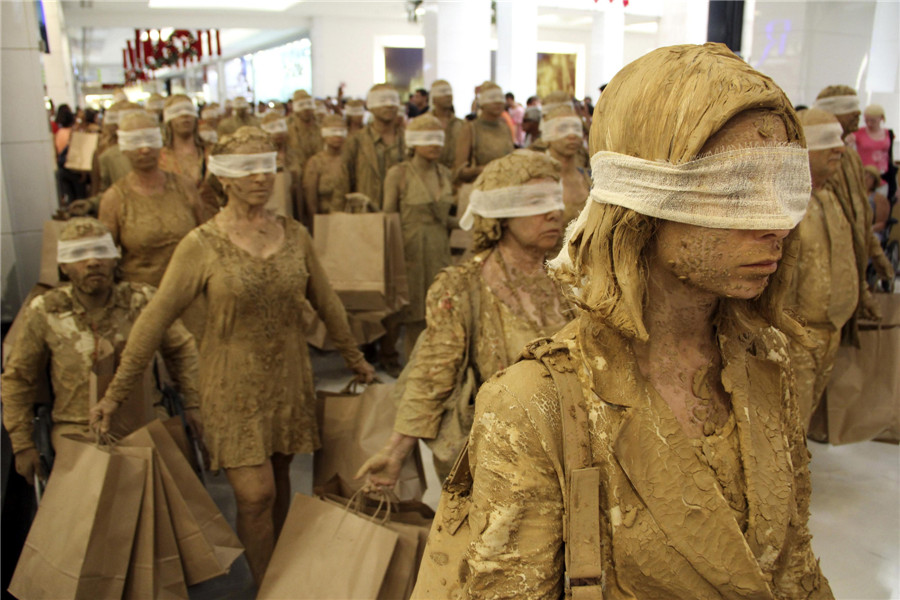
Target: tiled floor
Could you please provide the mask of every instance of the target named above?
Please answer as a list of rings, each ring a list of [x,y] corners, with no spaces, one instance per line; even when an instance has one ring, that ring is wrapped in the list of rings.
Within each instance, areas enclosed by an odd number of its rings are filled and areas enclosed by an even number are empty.
[[[810,526],[813,534],[813,548],[837,598],[841,600],[900,599],[900,446],[874,442],[867,442],[838,447],[811,442],[813,491]],[[251,600],[255,591],[243,556],[235,564],[230,574],[190,588],[191,600]],[[349,378],[338,356],[332,354],[314,354],[313,361],[319,389],[339,391]],[[208,478],[208,490],[232,524],[235,512],[233,496],[224,475]],[[296,456],[292,466],[292,480],[295,492],[312,493],[312,460],[310,455]],[[422,447],[429,488],[423,500],[435,508],[439,495],[439,484],[430,463],[430,455],[423,443]],[[386,382],[392,380],[382,372],[379,377]]]

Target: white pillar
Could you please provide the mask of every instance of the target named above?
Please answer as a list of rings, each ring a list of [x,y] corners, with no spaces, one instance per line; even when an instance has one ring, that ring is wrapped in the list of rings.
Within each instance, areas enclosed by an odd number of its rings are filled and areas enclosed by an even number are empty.
[[[625,22],[623,5],[619,2],[603,3],[603,10],[593,13],[589,86],[587,94],[596,99],[599,94],[598,87],[609,81],[624,65],[624,49],[625,37],[624,32]]]
[[[461,0],[457,2],[442,2],[430,0],[426,8],[425,41],[426,82],[442,79],[447,80],[454,88],[454,102],[458,115],[467,114],[474,97],[474,88],[490,77],[491,0]],[[428,23],[428,19],[435,19],[437,23]]]
[[[0,63],[4,84],[0,90],[0,121],[2,125],[0,136],[0,219],[2,246],[0,253],[0,288],[2,292],[2,318],[11,320],[23,299],[36,283],[40,269],[41,243],[43,223],[49,219],[57,206],[54,164],[55,156],[45,107],[40,54],[38,44],[38,21],[33,1],[0,1]]]
[[[497,36],[498,44],[496,63],[496,81],[504,91],[512,91],[519,102],[524,104],[524,100],[535,93],[537,82],[537,0],[499,0],[496,5]]]
[[[73,72],[69,42],[60,2],[43,2],[43,6],[49,50],[49,54],[42,54],[47,95],[51,98],[56,106],[65,103],[69,104],[73,111],[78,103],[73,82]]]

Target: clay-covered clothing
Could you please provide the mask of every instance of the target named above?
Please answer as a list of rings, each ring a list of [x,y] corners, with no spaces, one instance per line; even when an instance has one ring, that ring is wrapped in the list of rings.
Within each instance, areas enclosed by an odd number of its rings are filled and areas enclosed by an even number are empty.
[[[324,148],[324,141],[321,135],[320,125],[314,120],[309,123],[302,121],[298,115],[292,114],[288,119],[288,132],[287,143],[291,151],[292,164],[289,169],[299,174],[303,173],[309,160]]]
[[[99,158],[99,188],[95,190],[95,194],[104,192],[110,187],[130,173],[132,169],[131,164],[127,157],[122,153],[117,144],[103,151]]]
[[[455,116],[451,116],[444,130],[445,136],[443,149],[440,157],[437,161],[452,171],[454,164],[456,154],[457,142],[464,123],[463,120]]]
[[[391,144],[387,144],[371,123],[348,139],[344,147],[344,158],[350,178],[350,188],[352,192],[362,193],[369,197],[374,208],[380,211],[383,203],[383,189],[387,170],[406,159],[406,151],[403,131],[398,129]]]
[[[230,135],[243,126],[260,127],[260,120],[255,116],[251,114],[247,114],[242,118],[235,114],[220,121],[217,127],[217,135],[220,140],[226,135]]]
[[[387,174],[386,189],[399,189],[397,212],[399,212],[404,243],[404,252],[409,293],[409,304],[404,311],[404,320],[409,321],[419,321],[425,318],[425,298],[428,290],[438,273],[451,264],[449,237],[449,213],[454,204],[451,172],[441,164],[434,164],[440,188],[440,195],[435,197],[424,181],[423,176],[412,162],[404,162],[392,167]]]
[[[784,335],[773,328],[760,326],[751,331],[718,331],[718,340],[723,363],[721,382],[730,394],[733,408],[730,422],[712,434],[723,439],[695,441],[687,437],[669,407],[641,375],[629,341],[598,320],[582,315],[547,342],[535,344],[525,357],[542,355],[552,368],[578,374],[589,419],[592,462],[599,470],[601,582],[605,599],[665,598],[781,600],[833,597],[812,552],[808,527],[810,483],[808,467],[809,455],[791,391],[790,367]],[[460,578],[466,599],[558,599],[563,592],[563,546],[564,468],[559,395],[545,365],[534,359],[523,361],[502,372],[482,387],[476,402],[476,418],[470,439],[469,460],[474,479],[468,517],[471,536]]]
[[[308,301],[325,323],[332,340],[350,366],[364,359],[348,326],[344,307],[331,287],[314,252],[308,231],[292,219],[278,218],[284,228],[284,244],[268,258],[254,257],[234,244],[213,219],[189,233],[179,244],[157,294],[135,325],[119,369],[106,395],[114,400],[125,394],[152,355],[158,342],[160,325],[172,321],[194,298],[202,294],[207,303],[205,333],[200,344],[200,389],[204,436],[213,469],[261,465],[275,452],[286,454],[309,453],[320,446],[315,416],[315,392],[302,319]]]
[[[164,192],[150,196],[139,193],[126,179],[119,181],[102,198],[98,218],[109,227],[115,240],[122,248],[122,256],[119,265],[123,280],[136,281],[158,286],[176,246],[185,235],[199,223],[196,208],[199,203],[196,189],[185,178],[167,172]]]
[[[307,163],[302,180],[304,185],[304,198],[308,205],[311,199],[310,194],[314,191],[312,202],[316,209],[316,214],[326,214],[343,211],[345,204],[345,195],[350,192],[347,166],[341,157],[330,157],[326,149],[311,157]]]
[[[469,167],[484,166],[490,162],[513,152],[515,148],[508,125],[503,120],[489,121],[480,118],[473,121],[467,122],[466,125],[471,128],[472,136],[472,146],[469,156]]]
[[[154,293],[153,287],[138,283],[121,282],[114,285],[109,303],[99,311],[87,312],[74,295],[71,284],[65,284],[33,299],[21,317],[25,323],[11,352],[2,377],[3,422],[9,432],[14,452],[33,447],[33,405],[39,378],[43,376],[49,360],[51,382],[54,396],[52,415],[54,425],[73,424],[87,426],[89,422],[90,379],[95,353],[101,345],[109,344],[120,357],[133,324]],[[177,320],[159,335],[161,342],[160,349],[169,371],[183,394],[186,408],[199,406],[197,383],[197,353],[193,338]]]
[[[415,353],[400,378],[406,380],[398,407],[394,430],[402,434],[428,439],[437,437],[445,402],[453,391],[461,372],[470,366],[474,366],[476,386],[515,362],[525,344],[534,339],[552,333],[557,327],[539,331],[526,319],[516,314],[499,299],[489,287],[482,276],[483,264],[492,251],[488,249],[461,265],[448,268],[439,274],[428,291],[426,302],[426,329],[419,337]],[[566,305],[560,293],[560,307]],[[463,363],[468,348],[468,364]],[[564,323],[566,316],[559,316]]]
[[[163,147],[160,151],[158,163],[160,169],[164,171],[182,176],[191,181],[195,186],[199,187],[204,177],[204,164],[205,158],[203,148],[197,148],[197,154],[190,156],[176,155],[175,151],[168,147]]]

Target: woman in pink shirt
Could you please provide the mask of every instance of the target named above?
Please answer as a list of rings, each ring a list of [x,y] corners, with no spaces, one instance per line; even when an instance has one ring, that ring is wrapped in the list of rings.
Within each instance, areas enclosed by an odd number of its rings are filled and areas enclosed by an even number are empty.
[[[892,147],[894,136],[892,131],[882,127],[885,116],[884,109],[879,105],[869,105],[864,112],[866,127],[858,130],[854,134],[856,147],[864,166],[873,165],[882,175],[882,179],[887,182],[887,190],[878,189],[883,193],[887,192],[888,198],[894,198],[896,190],[896,169],[893,164]],[[878,188],[885,187],[880,182]]]

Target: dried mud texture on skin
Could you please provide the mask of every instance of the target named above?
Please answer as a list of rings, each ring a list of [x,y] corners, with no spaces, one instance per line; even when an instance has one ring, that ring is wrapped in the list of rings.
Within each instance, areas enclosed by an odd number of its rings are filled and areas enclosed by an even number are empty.
[[[772,328],[753,333],[725,328],[717,336],[723,359],[721,382],[734,401],[733,416],[698,447],[684,433],[665,403],[640,374],[627,339],[584,314],[550,341],[553,368],[576,369],[588,408],[593,458],[601,473],[601,544],[604,598],[699,598],[762,599],[833,598],[811,551],[807,526],[809,501],[808,453],[792,395],[785,336]],[[466,557],[464,595],[469,598],[557,598],[562,587],[562,450],[557,391],[539,362],[528,359],[509,368],[484,385],[478,397],[470,451],[474,481],[470,519],[472,538]],[[525,353],[545,352],[539,341]]]
[[[345,197],[350,191],[348,174],[346,166],[341,156],[330,156],[326,149],[311,157],[306,164],[303,176],[305,199],[309,203],[308,196],[314,191],[316,214],[326,214],[343,211],[346,202]],[[308,186],[306,182],[316,182],[315,188]]]
[[[402,130],[395,127],[395,137],[392,144],[388,146],[376,131],[373,122],[346,140],[344,148],[344,159],[350,178],[351,191],[364,194],[370,198],[377,210],[382,208],[384,180],[391,167],[405,160],[406,150]]]
[[[88,313],[74,296],[71,284],[65,284],[34,299],[23,315],[25,325],[11,353],[2,378],[3,418],[15,451],[33,446],[33,405],[38,378],[43,376],[45,363],[49,358],[54,401],[52,415],[55,427],[61,424],[89,425],[90,379],[94,352],[103,344],[108,344],[120,355],[133,325],[153,294],[153,288],[139,283],[120,282],[113,287],[110,300],[102,310]],[[197,406],[199,402],[197,387],[197,354],[192,338],[180,323],[176,322],[162,336],[160,350],[185,399],[186,406]]]
[[[179,244],[158,294],[137,321],[115,378],[106,396],[115,399],[124,396],[158,345],[158,327],[169,322],[198,295],[204,295],[208,303],[206,326],[200,349],[201,416],[212,469],[259,465],[275,452],[286,454],[314,451],[319,445],[314,409],[314,386],[302,319],[307,301],[315,308],[348,365],[364,360],[350,331],[342,303],[330,287],[320,264],[313,253],[311,237],[298,222],[278,217],[284,229],[284,243],[268,258],[257,258],[236,246],[213,220],[195,229]]]

